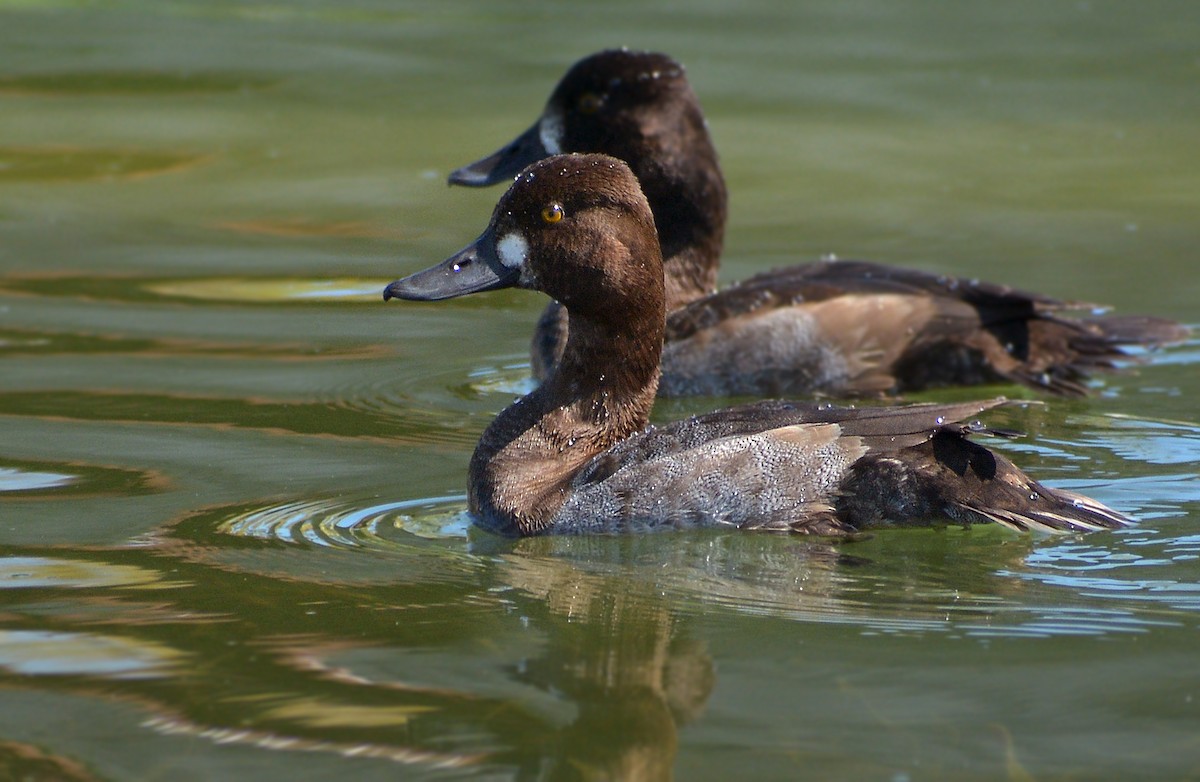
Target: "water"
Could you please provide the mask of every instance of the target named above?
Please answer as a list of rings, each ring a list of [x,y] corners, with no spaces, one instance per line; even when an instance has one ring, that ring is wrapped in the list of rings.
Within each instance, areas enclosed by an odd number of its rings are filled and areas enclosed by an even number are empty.
[[[1133,530],[1063,538],[1023,538],[996,529],[890,532],[846,546],[774,536],[701,534],[500,543],[470,528],[463,498],[466,461],[486,421],[525,387],[527,338],[542,301],[517,290],[438,305],[381,304],[382,285],[459,249],[481,230],[499,191],[447,190],[444,175],[527,128],[565,66],[589,52],[617,43],[666,50],[685,62],[710,118],[733,195],[724,279],[828,253],[902,263],[1198,322],[1197,234],[1200,11],[1191,2],[1024,2],[986,5],[921,2],[703,3],[653,11],[640,2],[530,7],[513,3],[24,2],[0,2],[0,772],[6,778],[152,779],[503,778],[544,779],[1176,779],[1200,777],[1200,500],[1199,343],[1152,355],[1146,367],[1098,382],[1094,398],[994,411],[986,423],[1030,433],[996,445],[1049,484],[1084,491],[1143,520]],[[663,421],[718,404],[693,399],[658,406]],[[933,400],[1025,392],[1008,387],[925,395]]]

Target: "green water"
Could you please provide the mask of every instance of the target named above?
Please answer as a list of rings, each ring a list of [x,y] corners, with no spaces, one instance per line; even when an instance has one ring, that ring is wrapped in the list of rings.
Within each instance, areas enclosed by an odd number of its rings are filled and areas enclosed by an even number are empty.
[[[0,779],[608,779],[1116,780],[1200,778],[1200,377],[1200,343],[1169,349],[1134,371],[1101,380],[1093,398],[997,411],[987,421],[1030,434],[1001,448],[1042,480],[1086,492],[1142,520],[1128,532],[1030,539],[993,529],[898,532],[843,546],[773,536],[708,534],[499,543],[471,530],[463,511],[465,466],[480,430],[520,390],[538,297],[516,290],[428,307],[379,301],[383,284],[459,249],[481,231],[499,191],[447,190],[447,171],[491,151],[531,123],[563,68],[586,53],[619,44],[665,50],[686,63],[719,147],[733,197],[724,279],[833,252],[980,278],[1200,323],[1200,216],[1200,8],[1193,1],[688,3],[649,9],[644,2],[532,5],[511,2],[296,3],[0,1]],[[660,404],[661,420],[716,406],[722,399]],[[1009,387],[924,396],[1027,395]]]

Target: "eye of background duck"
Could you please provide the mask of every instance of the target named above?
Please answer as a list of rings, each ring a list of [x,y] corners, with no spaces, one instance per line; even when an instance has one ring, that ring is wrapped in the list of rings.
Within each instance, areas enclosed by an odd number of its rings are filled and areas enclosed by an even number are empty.
[[[593,92],[587,92],[580,97],[577,103],[577,107],[580,112],[584,114],[594,114],[602,107],[604,100],[602,96]]]
[[[561,221],[565,214],[562,206],[558,204],[552,204],[542,209],[541,216],[544,222],[552,224]]]

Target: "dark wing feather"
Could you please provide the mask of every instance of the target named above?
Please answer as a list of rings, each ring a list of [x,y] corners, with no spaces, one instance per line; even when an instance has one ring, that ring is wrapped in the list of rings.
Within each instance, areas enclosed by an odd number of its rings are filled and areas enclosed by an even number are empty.
[[[932,403],[889,407],[848,407],[825,404],[773,400],[729,408],[659,426],[651,426],[594,458],[574,479],[575,486],[602,481],[627,465],[637,464],[690,450],[721,438],[749,434],[800,424],[839,424],[843,436],[859,437],[869,449],[896,450],[927,440],[941,427],[952,425],[1007,402],[1002,398],[981,401],[945,404]]]

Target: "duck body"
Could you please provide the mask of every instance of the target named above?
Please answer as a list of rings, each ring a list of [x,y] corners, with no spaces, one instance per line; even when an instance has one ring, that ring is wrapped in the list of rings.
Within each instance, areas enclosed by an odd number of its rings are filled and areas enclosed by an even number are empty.
[[[756,275],[719,292],[698,299],[668,314],[660,394],[665,396],[710,395],[779,395],[878,396],[936,387],[1012,382],[1066,396],[1085,395],[1089,378],[1097,371],[1111,370],[1128,357],[1120,351],[1121,344],[1159,344],[1183,336],[1174,324],[1152,318],[1118,317],[1084,320],[1058,314],[1069,305],[1049,297],[977,280],[967,280],[863,261],[838,260],[793,266]]]
[[[549,529],[558,532],[620,532],[713,527],[843,536],[879,527],[928,525],[946,519],[963,525],[997,520],[1019,530],[1086,530],[1115,526],[1123,517],[1079,496],[1050,490],[1027,477],[1008,460],[966,439],[970,433],[998,433],[961,420],[1003,403],[1000,399],[975,403],[866,409],[769,402],[724,410],[661,427],[651,427],[594,457],[570,479],[565,500]],[[500,523],[499,532],[521,532]]]
[[[603,153],[624,160],[636,174],[652,209],[661,241],[666,279],[666,328],[659,393],[665,396],[708,395],[772,395],[879,396],[942,386],[1013,382],[1061,395],[1083,396],[1090,376],[1132,360],[1124,346],[1156,346],[1186,338],[1186,328],[1158,318],[1072,317],[1070,312],[1090,306],[1003,286],[862,261],[817,262],[765,272],[719,292],[716,288],[727,210],[727,190],[702,111],[681,65],[663,54],[612,50],[589,56],[574,65],[556,87],[537,123],[493,155],[452,172],[450,183],[480,187],[511,179],[521,168],[547,155],[568,152]],[[566,314],[559,303],[550,303],[537,324],[532,349],[533,374],[542,381],[561,354],[566,342]]]
[[[1003,434],[967,420],[1004,400],[860,409],[823,404],[770,401],[730,408],[661,426],[646,426],[658,386],[666,318],[661,253],[649,206],[628,166],[604,155],[561,155],[538,162],[521,173],[497,206],[488,227],[476,242],[443,263],[388,285],[384,298],[435,300],[504,287],[524,287],[551,294],[567,312],[567,340],[544,383],[498,415],[484,432],[468,468],[470,508],[480,526],[508,535],[634,531],[705,527],[844,535],[880,526],[996,521],[1019,530],[1087,530],[1123,526],[1129,519],[1095,501],[1038,484],[1005,458],[968,439],[971,434]]]

